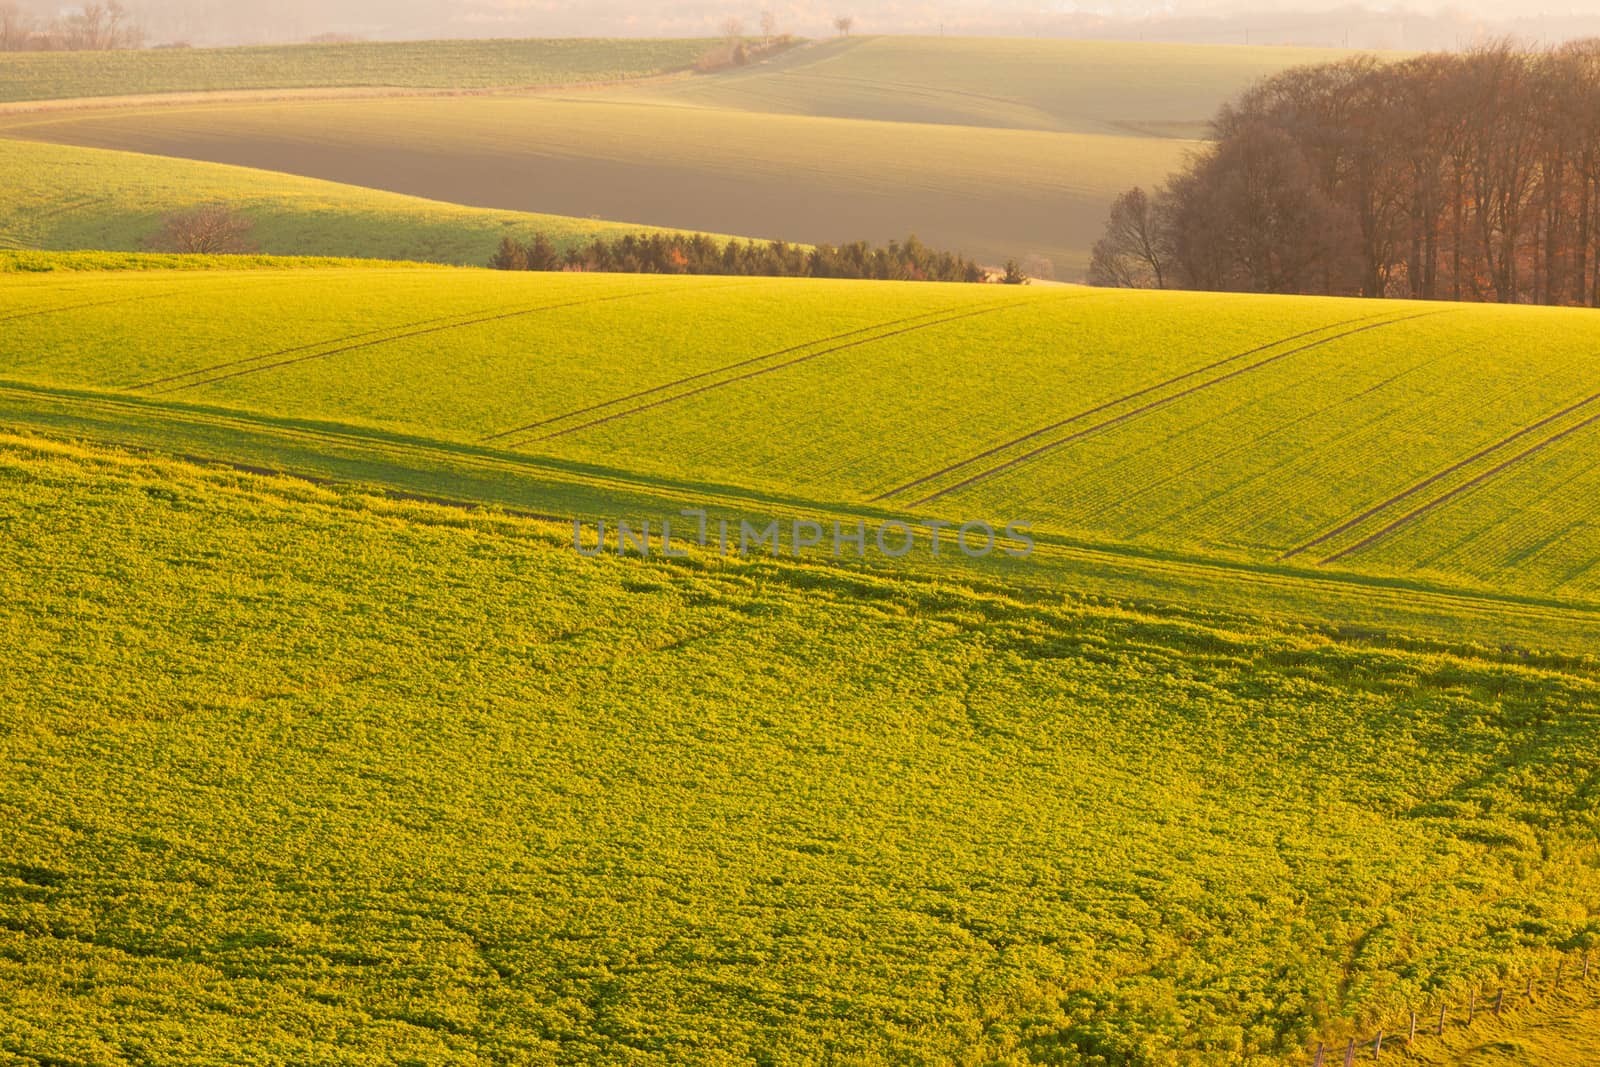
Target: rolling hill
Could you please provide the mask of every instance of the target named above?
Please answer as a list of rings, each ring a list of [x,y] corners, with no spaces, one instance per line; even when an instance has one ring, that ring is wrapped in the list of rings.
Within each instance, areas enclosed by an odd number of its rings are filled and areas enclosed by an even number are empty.
[[[640,41],[627,62],[593,43],[286,51],[277,62],[327,98],[115,103],[0,116],[0,809],[0,1061],[35,1063],[930,1063],[1284,1067],[1424,1020],[1408,1063],[1563,1067],[1595,1044],[1600,964],[1600,483],[1594,312],[1532,307],[813,279],[509,273],[378,259],[480,263],[503,234],[582,236],[641,228],[583,215],[802,239],[919,236],[987,258],[1033,253],[1075,270],[1113,191],[1165,173],[1218,99],[1301,52],[860,38],[807,47],[744,71],[581,91],[355,98],[335,93],[368,64],[376,85],[551,83],[606,65],[634,75],[671,61],[663,44]],[[9,92],[130,92],[207,77],[248,89],[253,62],[177,52],[135,69],[58,57]],[[167,210],[220,200],[253,216],[265,256],[169,257],[134,253]],[[652,553],[629,552],[621,523],[646,530]]]
[[[820,243],[864,239],[882,243],[914,232],[929,243],[993,263],[1029,254],[1044,256],[1069,273],[1082,267],[1110,199],[1144,175],[1156,179],[1178,165],[1185,142],[1141,137],[958,127],[764,114],[587,97],[489,97],[179,105],[0,118],[0,130],[10,136],[213,161],[298,174],[457,203]]]
[[[1600,414],[1590,314],[1563,310],[1189,294],[759,279],[393,271],[268,275],[46,277],[7,285],[2,375],[16,382],[132,394],[153,405],[216,407],[376,430],[679,486],[716,488],[776,500],[930,518],[1028,519],[1049,536],[1158,554],[1187,554],[1250,568],[1394,579],[1592,605],[1600,594],[1589,443]]]
[[[1384,645],[1216,613],[1137,608],[1064,593],[1041,599],[973,573],[945,579],[804,561],[580,558],[559,524],[10,431],[0,438],[0,617],[8,635],[0,675],[0,762],[9,830],[0,841],[0,1054],[31,1060],[294,1061],[772,1062],[1303,1063],[1302,1050],[1438,997],[1534,973],[1563,950],[1594,943],[1593,785],[1600,683],[1592,662]],[[79,397],[77,427],[115,436],[110,407]],[[219,427],[212,449],[244,446]]]
[[[206,99],[0,115],[0,135],[217,162],[284,172],[465,205],[778,238],[805,243],[900,239],[913,232],[929,243],[997,264],[1014,257],[1063,280],[1080,278],[1112,197],[1132,184],[1154,184],[1177,167],[1217,104],[1261,75],[1324,54],[1292,50],[909,38],[869,39],[805,46],[746,69],[610,88],[428,98]],[[443,55],[416,68],[448,72],[456,62]],[[558,81],[570,67],[557,62],[545,80]]]
[[[354,257],[483,266],[505,235],[527,240],[537,231],[569,244],[597,236],[642,232],[654,228],[579,218],[473,208],[273,172],[149,155],[0,139],[0,181],[9,193],[0,203],[0,248],[139,251],[158,232],[167,213],[224,202],[255,223],[250,239],[264,254]]]
[[[650,98],[735,110],[870,120],[1077,133],[1204,137],[1215,110],[1259,79],[1289,67],[1338,59],[1346,53],[1314,49],[1177,45],[1094,41],[951,37],[861,37],[829,41],[790,51],[746,70],[643,86],[632,86],[607,94],[619,99]]]

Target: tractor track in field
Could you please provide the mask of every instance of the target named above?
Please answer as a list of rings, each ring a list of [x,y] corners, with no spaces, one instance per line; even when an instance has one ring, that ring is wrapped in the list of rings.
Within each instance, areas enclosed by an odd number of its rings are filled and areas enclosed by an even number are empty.
[[[1043,445],[913,502],[910,506],[920,506],[1014,468],[1051,451],[1097,432],[1123,423],[1150,411],[1301,353],[1362,333],[1399,323],[1447,313],[1443,311],[1429,311],[1361,326],[1299,346],[1141,406],[1065,437]]]
[[[0,322],[7,322],[56,313],[82,310],[174,295],[178,294],[182,290],[172,290],[163,292],[141,294],[100,301],[31,310],[23,312],[0,316]]]
[[[623,293],[531,307],[461,321],[423,327],[379,338],[344,345],[335,348],[242,368],[208,378],[164,389],[151,391],[150,395],[161,396],[254,374],[375,347],[393,342],[459,329],[499,322],[544,312],[657,295],[660,291],[650,290]],[[708,288],[722,289],[738,287],[730,284]]]
[[[1049,452],[1103,430],[1114,427],[1151,411],[1290,357],[1354,335],[1412,319],[1444,312],[1427,312],[1363,325],[1304,344],[1142,405],[1063,437],[1047,443],[912,502],[911,507],[921,506],[1021,465]],[[1103,410],[1203,372],[1316,333],[1380,317],[1375,315],[1340,322],[1278,340],[1220,362],[1101,406],[1098,410]],[[1048,428],[1008,442],[987,451],[985,458],[1049,432]],[[955,465],[944,473],[950,473],[975,461],[977,457]],[[924,484],[939,474],[922,478],[917,484]],[[1068,425],[1082,415],[1057,425]]]
[[[379,328],[345,336],[321,339],[267,353],[244,357],[190,370],[129,386],[133,390],[148,390],[186,378],[209,374],[247,364],[291,355],[311,349],[354,342],[398,330],[405,330],[437,324],[471,315],[482,315],[498,309],[485,308],[478,311],[460,313],[456,315],[442,316]]]
[[[860,347],[925,329],[1025,305],[1027,302],[1008,299],[970,310],[838,345],[693,389],[536,438],[536,442],[546,441],[588,429],[734,384],[756,378],[831,354]]]
[[[545,418],[481,438],[479,443],[487,443],[587,414],[701,380],[708,377],[737,370],[747,366],[875,330],[883,329],[943,314],[956,309],[947,308],[874,324],[826,337],[814,339],[782,349],[747,358],[635,392]]]
[[[502,471],[514,468],[550,473],[537,459],[512,452],[476,452],[475,446],[423,439],[395,439],[359,428],[324,424],[283,423],[249,412],[190,408],[135,395],[49,388],[27,383],[0,381],[0,393],[33,401],[46,399],[84,410],[123,413],[132,410],[190,425],[230,427],[285,441],[335,444],[398,462],[410,462],[420,456],[445,458],[467,470]],[[1155,554],[1112,543],[1081,542],[1071,538],[1043,535],[1038,550],[1048,558],[1085,556],[1136,564],[1157,573],[1226,574],[1243,583],[1280,588],[1285,582],[1329,592],[1412,605],[1420,594],[1458,610],[1475,610],[1487,604],[1516,610],[1522,618],[1556,622],[1570,621],[1575,613],[1600,619],[1600,605],[1445,587],[1421,587],[1380,577],[1355,579],[1338,572],[1283,572],[1224,559]],[[372,479],[371,474],[338,475],[223,457],[188,453],[173,440],[156,446],[121,434],[111,436],[90,434],[99,443],[136,452],[194,459],[247,473],[371,489],[383,495],[465,509],[488,508],[542,521],[557,517],[491,497],[453,496],[406,488],[404,483]],[[573,475],[574,484],[651,492],[671,491],[665,484],[615,473]],[[759,493],[729,487],[725,506],[773,508],[775,502]],[[853,514],[846,502],[806,504],[818,515]],[[50,425],[45,436],[74,441],[83,440],[84,432]],[[5,417],[0,423],[34,434],[42,431],[26,417],[20,422]],[[557,521],[571,522],[570,514]]]
[[[1380,317],[1385,313],[1377,314],[1328,324],[1261,345],[1142,388],[1132,393],[1118,397],[993,447],[936,471],[885,491],[869,499],[868,503],[878,503],[976,463],[1015,446],[1150,393],[1236,361],[1320,332]]]
[[[161,291],[137,294],[106,300],[36,309],[0,316],[0,322],[8,322],[26,318],[163,298],[188,293],[186,287]],[[257,281],[255,285],[232,285],[211,290],[212,293],[230,292],[243,288],[254,288],[273,282],[282,282],[283,278],[270,278]],[[212,272],[194,270],[193,275],[203,277]]]
[[[1327,542],[1360,525],[1376,515],[1404,501],[1453,474],[1564,417],[1600,400],[1600,393],[1596,393],[1494,442],[1465,458],[1413,485],[1407,489],[1376,504],[1324,534],[1291,549],[1277,558],[1280,563]]]
[[[1318,566],[1329,564],[1367,548],[1420,518],[1434,511],[1524,460],[1600,421],[1600,414],[1595,414],[1545,439],[1394,520],[1367,537],[1319,561]]]

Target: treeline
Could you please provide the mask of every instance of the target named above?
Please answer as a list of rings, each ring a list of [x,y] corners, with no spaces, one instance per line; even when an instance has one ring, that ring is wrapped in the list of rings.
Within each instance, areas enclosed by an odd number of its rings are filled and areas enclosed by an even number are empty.
[[[1432,54],[1388,64],[1365,58],[1294,69],[1270,77],[1218,114],[1213,144],[1151,196],[1136,188],[1115,201],[1105,237],[1095,246],[1089,280],[1105,285],[1600,306],[1600,41],[1585,41],[1538,53],[1497,44],[1464,54]]]
[[[609,240],[598,237],[562,251],[550,237],[541,233],[525,243],[506,236],[488,266],[498,270],[512,270],[801,277],[984,283],[989,274],[977,264],[958,255],[930,249],[914,236],[879,248],[865,242],[807,247],[779,241],[766,242],[734,240],[722,241],[707,235],[662,233],[628,234]]]
[[[139,48],[143,43],[143,33],[124,6],[115,0],[104,3],[89,3],[74,7],[69,13],[45,22],[35,18],[15,0],[0,0],[0,51],[102,51]]]

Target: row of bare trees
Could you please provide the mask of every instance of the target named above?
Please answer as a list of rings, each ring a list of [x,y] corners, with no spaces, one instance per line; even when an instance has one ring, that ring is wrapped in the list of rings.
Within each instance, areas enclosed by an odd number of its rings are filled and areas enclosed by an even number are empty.
[[[138,48],[143,45],[143,32],[126,7],[116,0],[100,3],[87,3],[49,21],[38,19],[14,0],[0,0],[0,52],[31,51],[101,51]]]
[[[1463,54],[1429,54],[1390,64],[1366,57],[1293,69],[1270,77],[1218,114],[1214,142],[1151,196],[1136,188],[1117,198],[1105,235],[1094,250],[1090,281],[1105,285],[1600,306],[1600,41],[1586,41],[1532,53],[1502,43]]]

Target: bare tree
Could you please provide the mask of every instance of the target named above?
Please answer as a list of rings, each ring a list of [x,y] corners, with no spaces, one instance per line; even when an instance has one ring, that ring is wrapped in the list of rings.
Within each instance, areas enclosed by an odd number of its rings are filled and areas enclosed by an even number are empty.
[[[31,19],[14,0],[3,0],[0,4],[0,51],[20,51],[29,46],[33,32],[33,24]]]
[[[722,34],[731,44],[735,44],[742,40],[745,28],[742,20],[736,17],[729,17],[722,25]]]
[[[1117,198],[1113,203],[1106,234],[1094,247],[1090,271],[1090,284],[1117,287],[1164,288],[1168,253],[1164,238],[1157,225],[1152,201],[1142,188],[1135,187]]]
[[[841,36],[848,37],[853,29],[854,23],[854,17],[846,15],[839,15],[833,21],[834,27]]]
[[[760,27],[763,40],[763,47],[770,47],[773,40],[778,34],[778,21],[775,15],[769,10],[763,10],[760,16]]]
[[[1212,142],[1148,204],[1129,194],[1118,201],[1093,261],[1093,279],[1103,284],[1230,289],[1600,305],[1600,40],[1535,53],[1502,42],[1461,54],[1428,55],[1389,64],[1360,59],[1291,70],[1270,77],[1218,113]],[[1162,262],[1159,279],[1150,265],[1151,248]]]
[[[49,47],[88,51],[100,51],[137,47],[143,42],[143,33],[124,6],[117,0],[109,0],[105,3],[88,3],[77,11],[56,22],[50,35]]]
[[[153,250],[192,254],[246,254],[257,250],[250,237],[254,227],[253,221],[224,204],[211,204],[192,209],[170,213],[164,218],[161,230],[150,239],[149,245]]]

